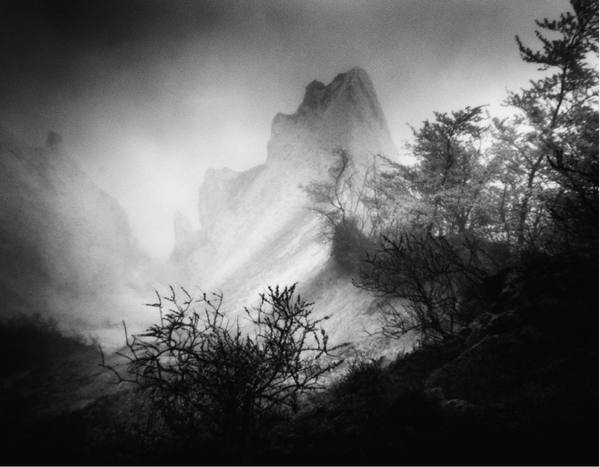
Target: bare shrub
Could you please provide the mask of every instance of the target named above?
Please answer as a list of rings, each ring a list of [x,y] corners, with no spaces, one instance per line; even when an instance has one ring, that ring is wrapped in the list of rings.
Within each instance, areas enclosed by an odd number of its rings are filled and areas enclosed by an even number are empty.
[[[358,287],[371,291],[380,298],[379,303],[384,335],[398,337],[410,332],[416,332],[423,341],[439,341],[456,335],[470,321],[462,304],[465,288],[480,289],[483,279],[497,266],[476,238],[468,236],[462,236],[451,239],[434,236],[426,232],[402,232],[394,238],[384,236],[377,252],[367,257],[361,270],[360,277],[355,283]],[[397,306],[398,299],[404,306]]]
[[[149,305],[159,309],[160,321],[138,335],[129,335],[125,327],[126,351],[119,354],[128,360],[128,374],[124,375],[103,361],[103,365],[113,371],[121,381],[131,382],[148,394],[171,428],[179,434],[197,433],[208,430],[206,434],[223,441],[225,446],[246,449],[266,430],[267,420],[274,415],[285,416],[297,410],[300,398],[304,393],[321,388],[321,377],[342,363],[332,353],[341,346],[330,347],[322,322],[328,318],[313,319],[312,305],[295,292],[296,284],[282,288],[267,288],[256,307],[244,309],[252,329],[244,332],[239,320],[229,320],[221,310],[223,297],[221,293],[204,294],[196,299],[184,288],[180,288],[183,299],[178,298],[174,288],[163,298],[156,292],[157,302]]]

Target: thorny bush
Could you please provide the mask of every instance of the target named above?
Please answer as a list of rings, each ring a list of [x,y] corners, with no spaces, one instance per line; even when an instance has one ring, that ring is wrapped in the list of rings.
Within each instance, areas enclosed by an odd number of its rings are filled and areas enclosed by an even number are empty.
[[[121,381],[131,382],[150,395],[152,403],[162,414],[167,424],[178,434],[199,433],[203,432],[231,447],[233,443],[241,449],[251,446],[265,433],[270,420],[296,412],[302,394],[321,388],[322,377],[342,363],[334,354],[343,345],[329,346],[328,335],[321,325],[329,316],[316,319],[312,316],[313,304],[304,300],[296,291],[296,284],[288,287],[269,287],[255,307],[244,309],[249,326],[243,326],[239,319],[229,320],[221,310],[223,295],[219,293],[203,294],[197,299],[182,287],[183,299],[178,298],[174,288],[170,286],[170,295],[163,297],[156,291],[157,302],[148,305],[159,309],[160,321],[138,335],[129,335],[125,323],[126,351],[119,354],[128,361],[126,374],[103,361],[103,365],[114,372]]]

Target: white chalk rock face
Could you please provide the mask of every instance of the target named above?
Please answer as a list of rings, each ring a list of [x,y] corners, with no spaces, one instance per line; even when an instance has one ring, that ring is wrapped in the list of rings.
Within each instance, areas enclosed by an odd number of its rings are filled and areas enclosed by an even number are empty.
[[[340,74],[328,85],[314,81],[307,86],[303,101],[293,115],[277,114],[273,121],[266,163],[240,173],[227,169],[207,171],[199,193],[199,215],[201,230],[194,250],[180,266],[190,273],[188,282],[206,289],[219,288],[224,292],[226,305],[231,312],[239,311],[243,306],[257,301],[259,292],[264,291],[267,285],[286,285],[298,282],[300,291],[315,303],[315,310],[321,314],[334,313],[329,326],[338,339],[361,340],[362,318],[372,299],[367,294],[353,287],[350,278],[337,274],[331,266],[330,245],[323,241],[323,220],[316,215],[303,188],[313,181],[322,180],[335,159],[333,151],[339,148],[349,151],[358,165],[367,165],[374,155],[379,154],[395,159],[397,153],[390,136],[385,118],[368,75],[363,69],[354,68],[348,72]]]

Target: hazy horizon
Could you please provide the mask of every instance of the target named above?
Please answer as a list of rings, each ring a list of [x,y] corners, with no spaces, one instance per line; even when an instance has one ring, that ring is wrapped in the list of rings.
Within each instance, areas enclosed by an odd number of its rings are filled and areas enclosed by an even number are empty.
[[[500,1],[270,2],[87,2],[61,1],[49,5],[36,1],[2,6],[1,61],[5,73],[0,89],[0,123],[30,145],[42,145],[49,130],[62,134],[65,151],[79,161],[92,179],[124,206],[134,233],[146,251],[159,258],[170,254],[173,240],[173,213],[179,209],[197,226],[197,194],[205,169],[226,166],[240,171],[264,162],[272,118],[278,112],[293,113],[301,101],[305,86],[314,79],[329,83],[336,74],[360,65],[371,76],[395,143],[401,152],[411,126],[431,117],[433,111],[450,111],[469,105],[490,104],[489,111],[497,114],[507,91],[524,87],[535,74],[535,66],[521,61],[514,38],[518,33],[526,43],[535,44],[534,19],[555,16],[568,8],[567,0]]]

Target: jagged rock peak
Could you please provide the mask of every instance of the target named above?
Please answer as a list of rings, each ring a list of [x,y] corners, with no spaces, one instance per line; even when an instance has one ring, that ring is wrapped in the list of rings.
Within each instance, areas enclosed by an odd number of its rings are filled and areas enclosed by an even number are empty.
[[[348,71],[338,74],[328,85],[316,80],[308,83],[302,102],[294,114],[289,115],[278,113],[273,120],[271,138],[269,142],[267,164],[284,161],[299,162],[299,158],[306,159],[306,154],[313,152],[315,148],[329,151],[335,148],[343,148],[363,158],[375,154],[382,154],[393,158],[397,153],[391,138],[386,121],[371,80],[366,71],[357,66]]]
[[[322,103],[327,88],[325,84],[317,80],[313,80],[312,82],[307,85],[305,95],[303,101],[300,106],[299,110],[305,108],[317,108]]]
[[[315,79],[307,85],[303,101],[294,115],[290,116],[299,118],[321,114],[329,107],[340,101],[346,104],[352,104],[356,107],[365,106],[369,108],[378,122],[384,122],[384,117],[375,93],[373,84],[366,71],[358,67],[354,67],[348,71],[339,74],[327,85]]]

